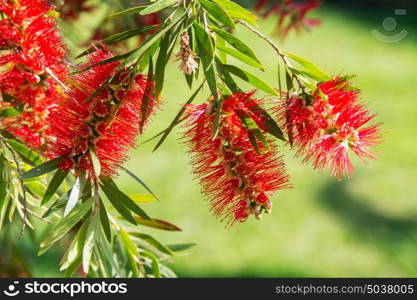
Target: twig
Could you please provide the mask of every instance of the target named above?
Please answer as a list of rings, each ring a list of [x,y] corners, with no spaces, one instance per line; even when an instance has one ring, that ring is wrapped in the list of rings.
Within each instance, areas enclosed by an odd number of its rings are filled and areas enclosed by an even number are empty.
[[[261,32],[246,22],[242,20],[238,20],[238,22],[257,35],[262,39],[266,41],[275,51],[281,58],[286,66],[287,67],[291,67],[291,63],[288,61],[288,57],[281,50],[271,39]],[[305,94],[305,88],[301,81],[296,74],[293,73],[293,78],[295,78],[299,86]]]

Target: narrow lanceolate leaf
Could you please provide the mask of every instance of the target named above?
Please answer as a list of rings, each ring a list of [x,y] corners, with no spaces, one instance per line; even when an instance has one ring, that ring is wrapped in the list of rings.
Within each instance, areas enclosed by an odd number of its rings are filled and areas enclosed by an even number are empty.
[[[248,56],[232,48],[227,47],[219,45],[217,45],[217,49],[229,55],[246,64],[264,71],[265,67],[261,64],[255,60]]]
[[[165,221],[158,219],[154,219],[148,220],[138,216],[134,217],[137,223],[144,226],[161,230],[170,231],[182,231],[182,229],[175,225],[166,221]]]
[[[183,251],[188,250],[196,246],[198,244],[192,243],[189,243],[185,244],[181,244],[167,245],[168,248],[175,252]]]
[[[89,200],[78,206],[67,216],[59,220],[57,224],[52,229],[41,243],[41,249],[39,254],[43,254],[51,246],[66,235],[85,215],[91,210],[94,199],[90,198]]]
[[[86,173],[81,173],[79,177],[77,177],[77,178],[71,192],[67,203],[64,212],[64,217],[66,217],[74,208],[77,204],[79,200],[84,189],[85,185],[87,181],[87,177]]]
[[[100,199],[100,219],[102,227],[108,241],[110,242],[111,240],[111,229],[109,221],[109,217],[106,210],[104,205],[102,199]]]
[[[0,118],[12,117],[17,116],[21,113],[17,108],[13,107],[9,107],[0,111]]]
[[[229,33],[228,32],[216,27],[212,27],[216,34],[218,35],[237,50],[256,61],[259,63],[259,60],[253,50],[244,42],[239,39],[234,35]]]
[[[136,246],[127,233],[120,227],[119,230],[119,235],[120,239],[126,250],[126,252],[128,260],[129,265],[134,277],[138,277],[139,274],[137,265],[139,258],[139,254],[138,250]]]
[[[163,89],[165,74],[166,65],[168,61],[168,52],[170,44],[170,37],[172,33],[171,31],[168,31],[164,37],[161,40],[159,51],[159,52],[156,63],[155,80],[155,85],[156,95],[159,95]]]
[[[133,14],[138,13],[142,11],[148,7],[146,6],[135,6],[137,7],[132,7],[128,9],[121,11],[117,12],[106,17],[106,19],[110,19],[115,18],[129,14]]]
[[[153,237],[149,235],[137,232],[129,232],[129,236],[130,235],[144,241],[161,252],[168,255],[174,255],[174,254],[169,248],[165,246],[160,242]]]
[[[76,260],[82,256],[82,253],[84,246],[88,225],[87,223],[84,223],[78,231],[71,244],[65,254],[60,263],[60,271],[62,271],[68,269]]]
[[[166,25],[165,27],[159,30],[154,34],[147,39],[141,46],[126,53],[119,55],[113,56],[107,59],[101,61],[95,64],[89,66],[83,69],[78,70],[72,73],[73,74],[81,73],[100,65],[104,65],[112,62],[119,61],[123,61],[123,63],[118,67],[122,68],[133,61],[137,60],[139,58],[161,38],[165,33],[182,20],[182,16],[179,19]]]
[[[103,43],[107,45],[112,45],[114,44],[128,39],[148,32],[153,29],[157,27],[159,25],[150,25],[152,26],[148,26],[140,27],[129,30],[115,34],[102,40],[101,43]],[[77,56],[76,58],[80,58],[86,55],[95,51],[96,47],[92,46]],[[101,45],[97,45],[98,48]]]
[[[204,8],[213,18],[222,23],[227,27],[231,28],[235,28],[235,26],[234,22],[227,12],[225,10],[215,3],[205,0],[199,0],[199,1]]]
[[[49,208],[42,216],[42,218],[46,218],[50,216],[53,213],[59,210],[60,209],[65,207],[67,202],[69,198],[69,193],[63,195],[52,204]]]
[[[116,194],[115,196],[114,190],[106,184],[102,184],[102,189],[109,201],[123,218],[134,225],[138,225],[137,224],[130,211],[125,207],[123,203],[119,201],[119,200]]]
[[[58,158],[48,161],[31,169],[29,171],[22,174],[22,179],[26,179],[38,177],[50,172],[58,168],[58,164],[62,157],[58,157]]]
[[[223,8],[233,19],[239,19],[247,22],[255,26],[257,26],[257,17],[253,14],[239,5],[229,0],[213,0],[216,4]]]
[[[68,171],[65,172],[58,169],[55,174],[48,186],[48,187],[45,193],[41,202],[41,206],[45,205],[52,197],[56,192],[66,177],[68,173]]]
[[[253,86],[271,95],[275,95],[278,96],[278,92],[262,80],[249,72],[235,66],[231,65],[222,65],[222,68],[243,80],[247,82]]]
[[[33,165],[38,165],[43,163],[43,160],[40,155],[28,148],[26,146],[19,142],[15,140],[10,139],[6,139],[7,143],[19,154],[21,158]]]
[[[286,141],[283,131],[281,129],[274,119],[270,116],[268,112],[260,106],[258,105],[251,105],[250,109],[260,118],[261,122],[257,124],[261,129],[279,139]]]
[[[119,229],[119,233],[123,243],[127,249],[133,256],[137,258],[139,257],[139,253],[137,247],[129,236],[129,234],[120,227]]]
[[[154,256],[151,252],[145,251],[141,251],[142,258],[143,257],[145,257],[151,260],[152,271],[154,275],[155,278],[161,278],[161,275],[158,260],[155,255]]]
[[[132,172],[125,168],[126,167],[121,166],[122,171],[123,170],[130,176],[134,179],[141,185],[151,194],[157,199],[159,199],[158,198],[148,186],[136,175]]]
[[[138,205],[123,192],[119,190],[114,181],[109,178],[102,178],[102,182],[106,185],[108,189],[110,189],[113,194],[123,205],[136,214],[146,219],[150,219],[150,218],[146,213],[145,211],[141,209]]]
[[[331,79],[331,76],[325,72],[320,68],[316,65],[310,61],[306,59],[296,55],[288,52],[284,52],[285,55],[294,61],[295,61],[303,67],[303,69],[296,69],[303,73],[314,80],[318,80],[316,81],[321,82],[327,81]]]
[[[129,194],[128,196],[136,203],[149,203],[155,201],[156,199],[153,195],[149,194]]]
[[[215,50],[214,47],[212,39],[209,34],[201,25],[196,22],[193,23],[193,28],[196,36],[199,47],[199,49],[202,53],[201,54],[206,56],[205,59],[206,59],[208,63],[205,67],[206,70],[212,63],[214,59]],[[203,57],[200,58],[203,59]]]
[[[159,30],[154,34],[147,39],[139,48],[135,49],[130,52],[126,54],[126,60],[122,63],[120,67],[123,67],[130,63],[130,62],[135,60],[139,58],[150,48],[158,41],[160,40],[162,36],[166,33],[172,28],[182,21],[185,14],[184,14],[177,20],[172,22],[167,24],[167,25]]]
[[[96,213],[90,218],[89,222],[85,240],[82,257],[83,257],[83,269],[85,273],[89,272],[92,256],[96,241],[96,235],[98,234],[99,224],[99,215],[100,214]]]
[[[155,13],[164,9],[170,7],[179,2],[179,0],[158,0],[157,2],[149,6],[140,12],[141,15],[146,15],[150,14]]]
[[[99,159],[97,155],[94,151],[95,150],[90,149],[90,156],[94,171],[96,177],[99,177],[101,173],[101,164]]]

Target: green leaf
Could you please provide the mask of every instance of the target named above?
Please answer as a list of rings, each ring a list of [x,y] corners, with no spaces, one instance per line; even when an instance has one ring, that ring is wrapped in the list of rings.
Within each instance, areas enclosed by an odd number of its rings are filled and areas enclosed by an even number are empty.
[[[137,232],[129,232],[129,235],[133,236],[144,241],[158,250],[165,254],[170,255],[174,255],[174,254],[170,249],[165,246],[160,242],[150,235]]]
[[[139,256],[140,256],[137,248],[133,241],[130,239],[129,234],[120,227],[119,229],[119,233],[122,241],[125,246],[127,249],[134,257],[139,258]]]
[[[101,172],[101,164],[99,159],[97,155],[93,149],[90,149],[89,154],[90,152],[90,156],[94,171],[95,176],[98,177],[100,176]]]
[[[148,26],[140,27],[129,30],[115,34],[102,40],[101,43],[103,43],[107,45],[112,45],[130,38],[140,35],[144,34],[157,27],[159,25],[150,25],[152,26]],[[94,47],[92,46],[80,54],[76,57],[77,59],[82,57],[93,52],[95,52],[97,47],[100,48],[101,46],[102,45],[98,44]]]
[[[309,60],[288,52],[284,52],[285,55],[302,66],[305,69],[296,69],[298,70],[314,80],[318,80],[316,81],[321,82],[327,81],[331,79],[331,76],[325,72]]]
[[[115,18],[129,14],[133,14],[138,13],[142,11],[148,7],[146,6],[135,6],[137,7],[132,7],[128,9],[114,13],[106,17],[106,19],[110,19]]]
[[[147,50],[153,46],[156,42],[160,40],[162,36],[172,28],[182,21],[185,14],[183,14],[179,19],[174,22],[169,23],[164,27],[159,30],[154,34],[147,39],[139,48],[133,50],[126,54],[126,62],[122,63],[120,67],[122,67],[126,66],[129,62],[129,61],[133,61],[141,57],[145,52]],[[128,57],[129,59],[128,61],[127,59]]]
[[[30,149],[21,143],[15,140],[10,139],[6,139],[7,143],[26,161],[30,162],[33,165],[43,164],[43,160],[40,155]]]
[[[149,194],[129,194],[128,196],[136,203],[149,203],[155,201],[156,199],[153,195]]]
[[[63,172],[62,170],[58,169],[55,174],[48,186],[48,187],[44,195],[40,205],[42,206],[49,202],[49,201],[58,189],[68,174],[68,171]]]
[[[99,215],[100,214],[96,213],[91,217],[89,222],[82,254],[83,260],[83,269],[85,273],[89,272],[92,256],[96,241],[96,237],[98,229],[99,221]]]
[[[113,193],[116,195],[117,199],[122,202],[124,206],[128,208],[136,214],[146,219],[150,219],[150,218],[146,213],[146,212],[139,207],[134,201],[117,187],[113,180],[106,178],[108,179],[104,179],[111,188]]]
[[[234,22],[227,12],[218,5],[209,1],[205,0],[198,0],[207,12],[217,20],[224,24],[227,27],[231,28],[235,28],[235,26]]]
[[[160,0],[155,3],[151,5],[150,5],[145,9],[140,12],[141,15],[146,15],[150,14],[155,13],[164,9],[172,6],[177,3],[178,3],[179,0]]]
[[[107,59],[101,61],[95,64],[93,64],[83,69],[75,71],[71,74],[81,73],[86,71],[97,66],[104,65],[115,61],[119,61],[124,60],[124,61],[119,67],[120,69],[124,67],[131,62],[138,59],[162,37],[165,33],[182,20],[183,16],[174,22],[169,23],[147,39],[142,45],[137,48],[130,51],[124,54],[113,56]]]
[[[242,53],[251,58],[259,63],[259,60],[253,50],[245,43],[239,39],[234,35],[227,32],[219,28],[215,27],[211,27],[215,32],[218,35],[237,50]]]
[[[161,278],[160,270],[158,260],[155,255],[147,251],[141,251],[141,255],[151,260],[151,264],[153,273],[156,279],[157,278]]]
[[[104,205],[101,198],[100,200],[100,218],[102,227],[108,241],[110,242],[111,240],[111,231],[108,214],[107,213]]]
[[[206,62],[205,69],[207,70],[213,62],[215,52],[213,42],[211,37],[207,31],[199,24],[195,21],[193,24],[194,31],[197,39],[198,45],[198,49],[203,53],[198,53],[201,54],[200,56],[200,57],[203,61],[203,57],[201,55],[205,55],[204,59],[207,63]]]
[[[0,111],[0,118],[12,117],[20,115],[21,112],[17,109],[14,107],[9,107]]]
[[[75,261],[67,268],[65,273],[64,276],[66,278],[72,278],[74,274],[78,269],[82,261],[82,257],[80,256],[79,256],[76,261]]]
[[[61,267],[60,266],[60,271],[66,270],[68,268],[78,259],[81,258],[82,253],[84,246],[87,231],[88,225],[88,223],[84,223],[78,231],[71,244],[69,247],[60,263]]]
[[[271,95],[273,95],[277,96],[278,94],[275,89],[274,89],[262,80],[249,72],[232,65],[222,65],[222,68],[227,71],[233,74],[243,80],[249,83],[255,87]]]
[[[106,182],[105,184],[104,181],[102,185],[102,189],[108,199],[114,207],[120,214],[123,218],[134,225],[138,225],[137,224],[131,213],[125,206],[118,198],[117,191],[115,193],[115,189],[111,185]]]
[[[77,177],[75,183],[69,196],[69,198],[64,211],[64,217],[66,217],[74,208],[78,202],[81,196],[87,181],[87,177],[86,173],[81,173],[79,177]]]
[[[85,215],[91,210],[94,199],[90,198],[85,202],[74,209],[68,216],[61,219],[58,222],[50,231],[44,240],[40,244],[41,249],[39,255],[44,253],[55,243],[66,235]]]
[[[156,63],[155,78],[155,85],[156,95],[159,95],[163,89],[165,73],[166,66],[168,62],[168,52],[170,44],[170,37],[171,33],[169,30],[163,38],[162,38]]]
[[[261,128],[261,129],[270,134],[281,140],[286,141],[283,131],[281,129],[274,119],[271,117],[267,111],[258,105],[250,105],[250,107],[248,107],[261,121],[256,124]]]
[[[248,65],[259,69],[264,71],[265,69],[265,67],[261,64],[257,62],[257,61],[246,55],[232,48],[225,47],[220,45],[217,45],[217,49],[235,58]]]
[[[29,181],[31,182],[26,182],[25,184],[30,194],[36,198],[42,198],[45,192],[46,188],[46,187],[43,182],[39,181]]]
[[[62,158],[63,157],[59,157],[52,160],[46,162],[33,168],[27,172],[23,173],[22,175],[22,179],[26,179],[38,177],[45,174],[50,172],[58,168],[58,164]]]
[[[175,252],[178,252],[188,250],[196,246],[198,244],[192,243],[189,243],[185,244],[181,244],[167,245],[168,248]]]
[[[46,218],[56,211],[62,208],[64,208],[67,202],[69,197],[68,193],[67,193],[63,195],[53,203],[50,207],[42,216],[42,218]]]
[[[197,38],[197,42],[198,54],[200,58],[205,74],[206,79],[215,103],[217,104],[216,108],[217,108],[212,134],[214,138],[218,132],[220,120],[219,116],[220,116],[221,103],[219,103],[219,98],[218,91],[216,74],[213,62],[214,58],[214,49],[212,43],[211,37],[209,35],[196,21],[193,25],[194,31]]]
[[[151,194],[157,199],[159,199],[158,198],[146,184],[136,175],[132,172],[125,168],[126,167],[121,166],[122,171],[123,170],[130,176],[134,179],[141,185]]]
[[[223,8],[232,18],[237,19],[243,20],[255,26],[257,26],[257,17],[253,14],[239,5],[229,0],[213,0],[216,4]]]
[[[134,278],[139,276],[139,271],[137,265],[138,260],[140,255],[136,246],[130,238],[128,234],[120,227],[119,230],[119,235],[121,239],[121,241],[125,248],[127,253],[128,258],[128,262],[133,273]]]
[[[134,217],[138,224],[148,227],[167,231],[182,231],[182,229],[177,226],[165,221],[158,219],[154,219],[148,220],[138,216]]]

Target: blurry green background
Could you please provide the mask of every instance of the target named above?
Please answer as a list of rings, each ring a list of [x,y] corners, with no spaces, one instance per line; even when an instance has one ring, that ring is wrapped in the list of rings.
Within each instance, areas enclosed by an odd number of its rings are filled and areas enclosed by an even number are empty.
[[[180,277],[256,277],[301,276],[417,276],[417,270],[417,83],[416,11],[409,10],[406,16],[397,16],[398,28],[393,32],[386,32],[382,27],[383,19],[394,15],[394,9],[403,8],[395,4],[375,10],[365,8],[325,5],[315,14],[323,20],[323,24],[309,33],[291,36],[281,47],[315,62],[332,74],[358,74],[354,84],[362,89],[364,99],[383,125],[385,143],[379,146],[379,159],[369,168],[354,160],[357,167],[355,178],[340,183],[326,175],[317,173],[294,158],[294,154],[286,145],[280,145],[294,189],[279,192],[273,199],[274,206],[273,213],[264,217],[262,221],[251,220],[228,230],[210,214],[207,204],[200,193],[198,184],[193,178],[186,151],[177,141],[180,131],[176,131],[156,153],[151,153],[156,141],[141,146],[132,152],[128,167],[142,178],[157,194],[161,200],[142,205],[154,217],[165,219],[181,227],[184,231],[179,233],[151,232],[165,243],[183,243],[194,242],[199,244],[186,255],[176,257],[172,266]],[[178,62],[172,62],[167,75],[166,87],[163,96],[164,104],[141,141],[145,141],[170,123],[182,103],[188,99],[190,92],[177,68]],[[236,34],[250,43],[268,69],[261,77],[277,87],[277,58],[267,45],[250,33],[238,30]],[[29,249],[26,242],[19,248],[26,257],[30,257],[30,268],[35,276],[60,276],[54,268],[59,260],[59,253],[52,252],[40,258],[35,255],[37,249]],[[375,29],[389,36],[404,29],[410,32],[405,39],[392,44],[379,41],[370,33]],[[133,194],[141,190],[133,180],[121,175],[118,181],[123,190]],[[260,21],[262,31],[272,34],[276,20]]]

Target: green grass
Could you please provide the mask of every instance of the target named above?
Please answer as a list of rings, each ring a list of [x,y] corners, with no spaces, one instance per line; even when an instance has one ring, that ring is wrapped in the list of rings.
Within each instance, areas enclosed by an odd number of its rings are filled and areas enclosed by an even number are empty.
[[[323,9],[319,14],[326,22],[311,33],[289,39],[282,48],[312,60],[332,74],[357,74],[356,85],[362,89],[364,98],[378,115],[377,120],[384,123],[385,143],[379,147],[379,158],[370,169],[355,161],[358,168],[354,178],[340,183],[326,175],[318,174],[293,157],[293,152],[287,147],[281,146],[295,189],[279,192],[273,199],[274,205],[273,213],[264,217],[262,221],[251,220],[246,223],[228,230],[211,215],[191,172],[186,151],[178,142],[178,131],[155,153],[151,153],[156,141],[141,146],[133,152],[128,167],[142,178],[157,194],[161,201],[142,205],[152,216],[168,220],[184,229],[182,233],[151,232],[166,243],[183,243],[194,242],[199,245],[186,255],[175,257],[173,267],[180,276],[190,277],[213,276],[221,277],[244,276],[251,277],[294,276],[415,276],[417,272],[417,193],[414,185],[417,178],[417,153],[416,149],[417,109],[415,68],[417,61],[417,46],[414,39],[408,38],[396,44],[385,44],[375,39],[370,32],[381,25],[356,16]],[[179,108],[191,94],[177,69],[178,62],[172,62],[167,74],[166,88],[164,92],[164,105],[141,140],[146,140],[169,124]],[[277,85],[277,59],[269,47],[250,33],[238,31],[239,36],[251,43],[268,69],[262,76],[271,84]],[[142,190],[137,184],[124,175],[117,179],[122,188],[131,194]],[[36,276],[52,274],[50,270],[43,271],[41,264],[53,264],[46,256],[43,260],[34,259]],[[273,21],[260,23],[264,32],[273,32]],[[53,258],[54,265],[58,258]]]

